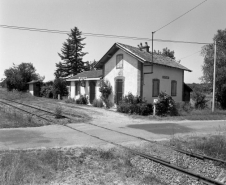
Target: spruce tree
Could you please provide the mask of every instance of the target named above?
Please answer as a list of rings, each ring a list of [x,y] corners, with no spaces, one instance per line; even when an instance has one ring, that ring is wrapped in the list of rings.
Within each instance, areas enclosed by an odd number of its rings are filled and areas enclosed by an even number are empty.
[[[68,39],[64,42],[61,51],[61,55],[59,52],[58,54],[60,57],[62,61],[58,63],[56,63],[56,68],[55,75],[57,78],[62,77],[67,77],[73,75],[73,76],[85,70],[85,68],[83,60],[83,56],[84,56],[88,53],[82,52],[82,48],[83,49],[85,44],[81,42],[86,38],[82,38],[81,35],[82,34],[76,26],[74,29],[71,29],[71,32],[72,33],[68,34]]]

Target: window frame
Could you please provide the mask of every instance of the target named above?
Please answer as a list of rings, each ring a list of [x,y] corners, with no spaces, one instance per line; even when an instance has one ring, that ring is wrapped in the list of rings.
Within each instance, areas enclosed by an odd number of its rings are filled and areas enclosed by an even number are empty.
[[[116,57],[116,69],[123,69],[123,54],[117,54]],[[120,55],[122,58],[120,61],[117,60]],[[121,66],[118,66],[118,65],[120,62],[121,60]]]
[[[158,97],[159,96],[160,90],[160,80],[158,79],[153,79],[152,82],[152,97]],[[154,92],[155,92],[154,87],[154,82],[158,82],[158,88],[157,86],[158,90],[157,88],[158,94],[158,95],[155,95]]]
[[[172,80],[171,83],[171,96],[177,96],[177,81],[176,80]],[[174,86],[174,84],[175,84],[175,85]]]

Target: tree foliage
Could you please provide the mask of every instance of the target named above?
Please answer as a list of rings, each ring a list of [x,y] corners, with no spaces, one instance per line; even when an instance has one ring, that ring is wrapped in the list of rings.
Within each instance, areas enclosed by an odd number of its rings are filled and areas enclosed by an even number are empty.
[[[51,98],[53,98],[53,81],[49,81],[44,83],[42,84],[44,85],[42,85],[40,93],[42,97]]]
[[[7,89],[11,91],[11,90],[15,89],[19,91],[25,91],[28,89],[28,85],[27,83],[33,80],[43,80],[44,78],[45,77],[41,77],[37,72],[36,74],[36,70],[32,63],[22,63],[17,66],[18,65],[13,64],[13,67],[9,67],[11,68],[5,70],[4,73],[6,77],[6,79],[5,81]]]
[[[67,96],[68,94],[67,83],[64,79],[56,78],[53,83],[53,92],[54,98],[57,98],[57,96],[59,93],[61,97],[63,96]]]
[[[162,55],[167,56],[173,59],[175,59],[174,52],[175,51],[170,51],[170,48],[169,50],[166,46],[166,48],[163,48]]]
[[[166,48],[163,48],[162,52],[158,50],[159,51],[154,50],[154,53],[160,54],[171,58],[174,59],[175,59],[174,53],[175,55],[174,51],[170,51],[170,48],[169,50],[166,46]]]
[[[212,92],[212,87],[210,83],[199,83],[201,84],[197,83],[187,84],[189,83],[186,84],[194,91],[192,92],[200,92],[206,94],[208,94]]]
[[[192,98],[195,102],[195,108],[198,109],[203,109],[207,108],[207,104],[208,100],[206,100],[206,95],[201,92],[197,91],[192,93]]]
[[[92,61],[87,61],[85,64],[85,70],[88,71],[97,70],[101,68],[97,68],[94,66],[98,63],[97,62],[96,60]]]
[[[61,59],[61,62],[57,63],[56,64],[56,68],[55,75],[57,78],[62,77],[67,77],[71,75],[75,75],[85,70],[85,68],[83,60],[83,56],[84,56],[88,53],[82,52],[85,44],[81,42],[86,38],[82,38],[81,35],[82,34],[77,27],[73,27],[75,28],[71,29],[71,33],[69,35],[68,33],[68,38],[63,44],[61,51],[61,53],[58,53]]]
[[[213,41],[217,40],[217,49],[216,56],[217,54],[216,61],[216,98],[220,103],[222,108],[226,109],[226,101],[221,101],[226,99],[225,89],[226,81],[226,72],[225,74],[226,68],[226,29],[224,30],[218,30],[216,35],[215,33],[213,40]],[[214,58],[214,44],[209,44],[204,46],[203,45],[202,52],[203,53],[201,53],[204,58],[204,63],[202,67],[203,72],[203,76],[201,78],[204,82],[208,83],[213,84],[213,78]]]

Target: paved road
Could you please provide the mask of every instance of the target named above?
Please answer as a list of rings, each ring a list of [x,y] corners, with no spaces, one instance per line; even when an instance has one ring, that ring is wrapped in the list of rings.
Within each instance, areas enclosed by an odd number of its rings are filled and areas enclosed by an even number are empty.
[[[48,125],[48,126],[28,128],[4,129],[0,129],[0,150],[11,149],[20,149],[33,148],[52,147],[79,146],[90,146],[107,147],[112,145],[73,130],[69,128],[65,127],[61,125]],[[152,140],[160,140],[169,139],[173,136],[197,135],[206,134],[211,134],[219,132],[226,132],[226,121],[191,121],[169,122],[143,121],[141,120],[133,122],[121,122],[118,124],[112,124],[108,121],[109,122],[99,122],[95,119],[90,122],[116,130],[127,133],[146,138]],[[100,137],[104,139],[122,144],[140,144],[141,141],[135,138],[116,133],[109,131],[90,125],[83,123],[75,124],[71,123],[70,126],[96,136]]]

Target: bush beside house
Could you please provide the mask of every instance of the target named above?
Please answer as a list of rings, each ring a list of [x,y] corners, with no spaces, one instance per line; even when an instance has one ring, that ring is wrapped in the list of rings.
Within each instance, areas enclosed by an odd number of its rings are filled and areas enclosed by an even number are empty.
[[[112,87],[110,83],[108,82],[110,81],[105,80],[101,80],[100,82],[100,86],[99,90],[101,93],[101,98],[103,101],[106,107],[106,108],[110,109],[109,108],[113,106],[109,99],[109,97],[112,92]]]
[[[163,116],[178,116],[178,112],[175,102],[171,96],[163,92],[161,92],[158,97],[158,101],[155,106],[156,106],[156,115]]]
[[[149,104],[147,103],[138,96],[135,96],[131,93],[127,94],[129,95],[124,96],[122,100],[117,107],[117,111],[120,112],[128,114],[148,115],[152,114],[152,104]]]

